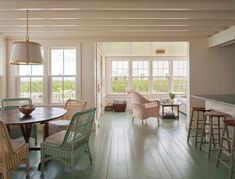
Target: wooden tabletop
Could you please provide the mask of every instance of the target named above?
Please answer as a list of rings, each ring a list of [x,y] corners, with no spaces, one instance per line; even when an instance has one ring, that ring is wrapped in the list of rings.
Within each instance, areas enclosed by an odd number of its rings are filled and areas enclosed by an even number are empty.
[[[36,107],[36,109],[29,115],[25,115],[21,113],[18,109],[14,110],[4,110],[0,111],[0,120],[1,120],[7,125],[14,125],[25,124],[42,123],[59,118],[65,115],[67,112],[65,109],[56,107]]]

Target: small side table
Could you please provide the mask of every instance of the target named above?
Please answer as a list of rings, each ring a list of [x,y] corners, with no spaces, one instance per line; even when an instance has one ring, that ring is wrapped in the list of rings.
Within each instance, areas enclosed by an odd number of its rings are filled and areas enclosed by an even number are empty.
[[[179,102],[169,102],[165,103],[161,102],[162,110],[162,119],[179,119],[179,106],[182,104]],[[170,107],[171,108],[171,112],[170,114],[165,112],[165,108],[167,107],[168,108]],[[174,108],[176,108],[176,113],[174,112]]]

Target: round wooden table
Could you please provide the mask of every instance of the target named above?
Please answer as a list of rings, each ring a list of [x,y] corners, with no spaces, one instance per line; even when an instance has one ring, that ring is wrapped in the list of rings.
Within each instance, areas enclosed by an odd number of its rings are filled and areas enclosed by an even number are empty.
[[[51,120],[57,119],[65,115],[67,112],[66,110],[62,108],[52,107],[36,107],[36,108],[30,115],[26,115],[22,114],[19,110],[0,110],[0,120],[2,120],[6,125],[8,127],[12,125],[18,125],[20,126],[26,143],[29,143],[32,125],[37,123],[44,124],[44,132],[43,139],[45,140],[46,136],[47,138],[49,134],[48,122]],[[40,150],[40,148],[35,147],[37,148],[29,148],[32,150]]]

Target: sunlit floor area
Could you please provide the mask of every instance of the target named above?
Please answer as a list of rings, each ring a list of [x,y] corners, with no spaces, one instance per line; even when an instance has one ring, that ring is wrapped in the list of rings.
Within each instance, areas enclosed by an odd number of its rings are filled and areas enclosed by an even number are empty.
[[[187,143],[187,136],[185,115],[180,114],[180,120],[175,120],[169,119],[161,120],[159,125],[156,119],[152,118],[148,120],[147,125],[142,125],[140,120],[136,120],[132,123],[129,113],[112,113],[110,112],[103,115],[99,129],[91,135],[90,146],[94,164],[90,165],[88,155],[84,152],[77,164],[74,172],[72,173],[71,169],[58,162],[54,161],[49,162],[46,166],[43,177],[37,169],[40,159],[40,152],[30,152],[30,176],[27,178],[40,178],[57,179],[64,178],[99,179],[172,179],[220,179],[227,178],[228,171],[225,167],[215,168],[215,160],[216,152],[212,154],[212,159],[208,161],[207,153],[194,148],[194,145]],[[13,178],[25,178],[25,166],[20,166],[16,172],[12,173]]]

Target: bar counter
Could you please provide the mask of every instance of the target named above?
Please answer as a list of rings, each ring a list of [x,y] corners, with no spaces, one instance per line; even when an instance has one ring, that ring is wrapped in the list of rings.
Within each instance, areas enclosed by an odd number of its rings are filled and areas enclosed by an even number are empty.
[[[231,117],[235,118],[235,94],[227,94],[223,95],[191,95],[192,98],[204,100],[205,101],[205,105],[206,109],[212,109],[229,114]]]

